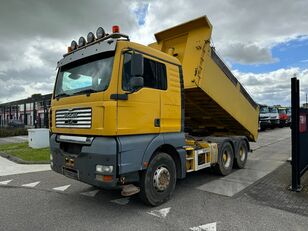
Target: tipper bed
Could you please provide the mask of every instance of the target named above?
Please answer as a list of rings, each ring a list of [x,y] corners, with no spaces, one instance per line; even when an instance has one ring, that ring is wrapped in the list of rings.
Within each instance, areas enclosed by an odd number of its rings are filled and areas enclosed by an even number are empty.
[[[254,141],[257,139],[258,129],[258,106],[244,88],[219,57],[216,53],[214,48],[210,46],[210,42],[212,27],[206,16],[194,20],[155,34],[157,42],[149,45],[150,46],[176,57],[181,61],[183,67],[185,99],[185,130],[190,133],[204,136],[213,135],[223,136],[228,135],[246,135],[249,140]]]

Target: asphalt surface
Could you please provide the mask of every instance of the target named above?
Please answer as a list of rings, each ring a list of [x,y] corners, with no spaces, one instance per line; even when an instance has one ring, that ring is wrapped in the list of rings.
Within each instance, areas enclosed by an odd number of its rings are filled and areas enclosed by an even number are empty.
[[[1,137],[0,140],[0,145],[3,144],[16,143],[20,143],[28,141],[28,136],[15,136],[13,137],[3,137],[5,138]]]
[[[265,175],[260,178],[254,175],[248,179],[241,176],[227,180],[233,182],[251,182],[234,194],[224,195],[218,190],[207,190],[207,185],[212,188],[216,183],[225,184],[225,179],[216,175],[209,170],[189,174],[187,178],[178,182],[175,192],[171,200],[161,206],[153,208],[143,205],[137,196],[124,198],[120,195],[120,191],[111,191],[99,190],[88,185],[70,179],[50,171],[44,171],[4,176],[0,176],[0,230],[307,230],[308,220],[306,214],[294,213],[267,205],[257,200],[247,200],[242,197],[250,187],[252,187],[285,163],[284,160],[289,156],[290,138],[290,132],[288,128],[265,131],[260,136],[260,142],[254,145],[255,152],[250,156],[247,165],[257,164],[256,171],[262,171]],[[231,175],[237,175],[239,171],[247,171],[247,169],[234,171]],[[281,150],[287,150],[279,155],[278,145]]]

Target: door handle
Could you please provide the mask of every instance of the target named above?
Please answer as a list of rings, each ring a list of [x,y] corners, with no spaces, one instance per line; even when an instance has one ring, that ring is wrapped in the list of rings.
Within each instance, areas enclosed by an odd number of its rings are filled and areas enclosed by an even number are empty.
[[[128,100],[128,94],[111,94],[110,97],[110,99],[117,100]]]
[[[160,127],[160,118],[155,118],[154,121],[154,126],[156,127]]]

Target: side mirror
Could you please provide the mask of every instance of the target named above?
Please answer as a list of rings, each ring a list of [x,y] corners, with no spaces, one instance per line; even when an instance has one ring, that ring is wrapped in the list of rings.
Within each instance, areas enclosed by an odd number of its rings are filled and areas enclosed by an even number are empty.
[[[131,77],[136,77],[143,76],[144,72],[144,59],[142,54],[138,54],[134,53],[131,57]]]
[[[130,80],[130,86],[133,91],[137,91],[138,90],[144,86],[144,81],[143,77],[139,77],[133,76],[135,77],[131,77]]]

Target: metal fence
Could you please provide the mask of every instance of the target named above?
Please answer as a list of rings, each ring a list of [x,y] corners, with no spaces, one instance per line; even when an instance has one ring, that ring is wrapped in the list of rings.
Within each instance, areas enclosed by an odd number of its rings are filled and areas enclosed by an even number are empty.
[[[308,115],[308,109],[300,108],[300,89],[299,80],[295,77],[291,79],[291,93],[292,115],[292,122],[291,126],[292,130],[292,163],[291,161],[292,167],[292,185],[291,187],[292,191],[302,191],[301,181],[301,177],[308,169],[308,131],[307,127]]]

